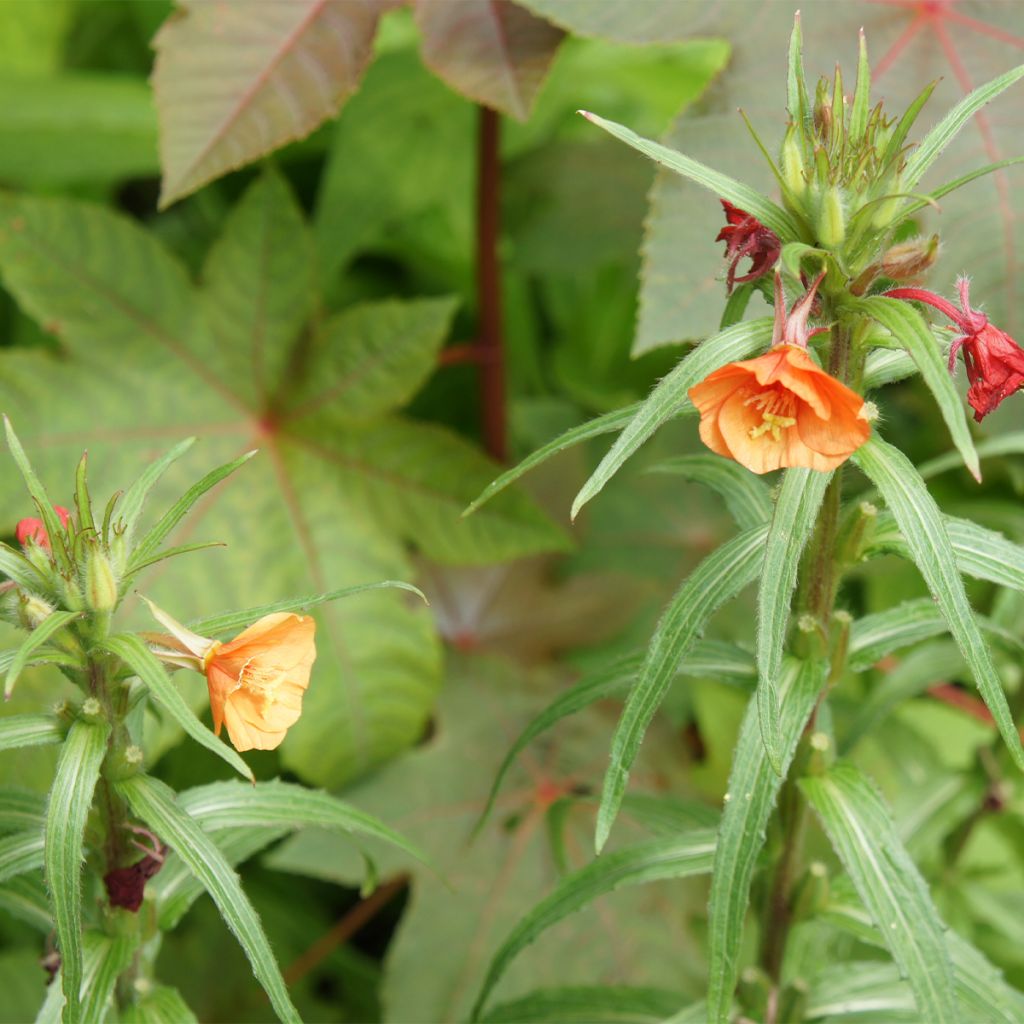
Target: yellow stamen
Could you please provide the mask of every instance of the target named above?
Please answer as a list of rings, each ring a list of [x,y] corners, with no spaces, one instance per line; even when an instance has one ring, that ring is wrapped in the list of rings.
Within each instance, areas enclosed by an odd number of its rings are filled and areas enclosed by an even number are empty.
[[[749,430],[750,439],[756,439],[770,432],[772,440],[777,442],[781,440],[781,431],[795,425],[797,419],[785,414],[793,411],[794,400],[791,395],[772,390],[755,394],[745,400],[744,405],[754,405],[762,414],[762,424]]]
[[[761,425],[749,431],[749,435],[753,440],[770,431],[773,440],[778,442],[781,438],[781,430],[795,425],[797,419],[790,417],[780,416],[769,413],[762,413],[763,421]]]

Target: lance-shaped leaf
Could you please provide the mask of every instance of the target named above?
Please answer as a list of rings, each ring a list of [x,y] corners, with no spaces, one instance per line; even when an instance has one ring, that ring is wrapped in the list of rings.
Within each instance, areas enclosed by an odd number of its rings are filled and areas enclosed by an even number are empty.
[[[189,437],[179,442],[163,455],[149,464],[124,494],[118,509],[118,519],[123,524],[126,549],[132,550],[135,532],[150,492],[167,470],[195,444],[196,437]]]
[[[31,830],[27,832],[20,832],[0,839],[0,881],[5,881],[27,872],[43,867],[44,861],[44,833],[38,830]]]
[[[63,991],[66,1003],[64,1018],[68,1023],[85,1019],[80,999],[83,973],[82,918],[83,891],[81,879],[85,823],[90,809],[102,762],[107,750],[107,739],[110,729],[107,723],[78,720],[72,726],[62,747],[47,804],[44,857],[46,877],[61,956]]]
[[[709,190],[720,198],[725,199],[754,217],[786,241],[800,240],[800,232],[789,214],[758,191],[669,147],[641,137],[627,128],[588,112],[581,112],[590,121],[667,168]]]
[[[177,684],[171,680],[163,666],[140,638],[132,634],[122,634],[106,638],[101,645],[104,649],[122,660],[127,668],[140,678],[155,701],[181,726],[190,737],[220,757],[247,778],[253,780],[252,770],[238,754],[202,724],[179,691]]]
[[[45,803],[40,795],[26,790],[2,788],[0,792],[0,832],[27,830],[35,828],[42,829],[45,818]]]
[[[173,791],[164,784],[148,776],[138,775],[114,784],[116,789],[128,802],[134,812],[174,850],[206,888],[228,926],[232,930],[249,959],[256,977],[268,995],[276,1013],[282,1021],[299,1021],[299,1016],[289,997],[286,986],[257,914],[242,889],[238,877],[217,847],[194,819],[177,805]]]
[[[82,613],[75,611],[52,611],[28,636],[16,651],[7,672],[4,687],[4,700],[9,699],[21,673],[43,646],[61,629],[69,623],[81,617]]]
[[[10,715],[0,719],[0,750],[16,749],[22,747],[53,744],[62,741],[64,733],[59,721],[51,715],[39,714]]]
[[[490,0],[431,0],[414,4],[416,18],[422,37],[422,53],[425,64],[453,88],[474,100],[521,120],[527,117],[535,95],[542,83],[564,33],[549,22],[535,16],[523,7],[511,2],[495,3]]]
[[[23,876],[11,879],[0,886],[0,908],[27,924],[45,936],[53,932],[53,924],[44,883],[40,877],[27,877]]]
[[[471,1016],[474,1021],[478,1020],[490,994],[516,955],[546,929],[605,893],[626,885],[640,885],[657,880],[680,878],[709,871],[715,847],[714,831],[697,830],[678,837],[658,840],[606,854],[579,870],[564,877],[555,890],[526,914],[511,931],[492,958]]]
[[[917,566],[936,601],[1015,762],[1024,771],[1024,749],[1010,713],[1001,683],[968,601],[941,513],[914,467],[903,453],[874,435],[854,455],[855,460],[878,488],[897,521]]]
[[[176,989],[163,985],[157,985],[122,1012],[120,1018],[122,1024],[196,1024],[197,1019],[180,994]]]
[[[669,374],[664,377],[642,403],[629,423],[575,498],[571,514],[574,519],[586,503],[598,494],[628,458],[664,424],[688,406],[693,408],[686,391],[713,371],[730,362],[743,359],[770,343],[773,322],[766,317],[758,320],[740,323],[707,340],[681,361]]]
[[[980,480],[980,471],[978,459],[966,420],[964,408],[947,368],[945,356],[940,350],[930,329],[916,309],[901,300],[875,296],[860,301],[857,306],[889,331],[909,352],[936,401],[953,440],[967,467],[975,478]]]
[[[605,844],[625,793],[629,772],[650,722],[664,698],[678,665],[704,628],[710,616],[754,579],[762,561],[767,527],[760,527],[743,533],[722,545],[701,562],[676,593],[659,621],[640,672],[631,690],[612,741],[611,760],[604,781],[595,839],[598,853]]]
[[[712,876],[709,915],[709,959],[708,1020],[720,1024],[728,1020],[738,974],[743,925],[755,865],[783,777],[769,766],[764,744],[761,738],[757,702],[755,697],[749,702],[739,735],[717,840]],[[824,666],[818,663],[793,661],[786,663],[780,683],[780,766],[785,773],[824,683]]]
[[[651,472],[677,474],[685,479],[706,484],[722,496],[730,513],[740,528],[744,530],[763,525],[771,518],[773,508],[769,488],[757,476],[735,462],[713,455],[702,455],[677,456],[653,466]]]
[[[12,580],[32,592],[45,592],[47,588],[42,578],[30,561],[20,552],[0,542],[0,572],[4,573]]]
[[[800,557],[816,526],[821,503],[833,474],[796,468],[787,470],[776,503],[766,540],[757,605],[757,654],[758,674],[757,703],[762,737],[769,763],[778,772],[782,772],[781,724],[777,681],[780,673],[793,593]]]
[[[160,126],[160,153],[164,176],[160,203],[165,205],[217,177],[308,133],[337,111],[344,98],[354,90],[372,54],[372,42],[385,0],[269,0],[252,8],[184,0],[153,40],[157,53],[153,79]]]
[[[961,1020],[955,997],[952,966],[945,938],[945,929],[921,875],[898,839],[889,813],[875,787],[851,764],[837,764],[825,775],[803,779],[800,784],[825,829],[897,965],[910,983],[919,1012],[925,1020],[953,1024]]]

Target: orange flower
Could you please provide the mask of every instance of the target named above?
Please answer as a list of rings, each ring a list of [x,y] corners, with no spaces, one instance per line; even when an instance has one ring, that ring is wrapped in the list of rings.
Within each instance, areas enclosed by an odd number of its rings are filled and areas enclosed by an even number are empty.
[[[276,613],[261,618],[228,643],[214,642],[202,657],[202,666],[207,678],[215,731],[219,736],[222,725],[226,724],[230,740],[237,750],[275,749],[301,714],[302,697],[309,684],[311,668],[316,656],[314,640],[315,622],[311,617],[288,613]]]
[[[803,467],[825,472],[838,466],[868,439],[870,429],[863,398],[817,366],[801,346],[781,343],[755,359],[724,365],[687,392],[701,415],[700,437],[713,452],[735,460],[758,475],[783,467]]]

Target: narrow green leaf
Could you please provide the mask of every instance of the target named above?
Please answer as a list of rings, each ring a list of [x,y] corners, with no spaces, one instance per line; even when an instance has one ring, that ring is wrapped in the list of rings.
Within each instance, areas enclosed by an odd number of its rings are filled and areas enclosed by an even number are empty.
[[[977,480],[981,478],[978,457],[967,423],[964,408],[940,350],[930,329],[917,310],[903,301],[882,296],[873,296],[856,302],[857,307],[889,331],[908,350],[937,403],[956,447],[960,452],[968,469]]]
[[[231,632],[249,625],[263,616],[280,612],[303,611],[319,605],[367,591],[392,588],[404,590],[414,594],[426,602],[426,597],[418,588],[408,583],[388,580],[342,588],[319,594],[281,600],[236,612],[231,612],[192,621],[189,625],[190,629],[202,635],[215,636]]]
[[[47,585],[35,568],[22,553],[0,542],[0,572],[4,573],[12,580],[31,592],[38,593],[45,593],[48,589]]]
[[[598,897],[626,885],[639,885],[661,880],[679,878],[706,872],[710,869],[715,847],[714,832],[710,830],[696,830],[683,836],[657,840],[604,855],[582,868],[564,877],[554,890],[520,920],[505,939],[492,959],[470,1018],[477,1021],[489,995],[516,956],[544,931],[572,913],[581,909]]]
[[[231,474],[256,454],[255,450],[246,453],[224,465],[213,470],[195,484],[171,507],[142,539],[135,550],[127,568],[127,572],[133,572],[137,564],[152,555],[165,538],[203,495],[218,483]]]
[[[59,721],[51,715],[41,714],[26,714],[7,717],[0,719],[0,750],[16,749],[22,747],[54,744],[62,741],[64,735]]]
[[[1024,454],[1024,431],[1014,431],[981,441],[976,446],[976,451],[981,459],[1012,454]],[[922,463],[918,468],[921,477],[926,480],[949,470],[957,468],[962,464],[957,452],[949,452]]]
[[[561,694],[528,724],[518,736],[499,767],[484,807],[473,831],[475,837],[488,819],[505,776],[521,752],[534,740],[563,719],[601,700],[623,696],[628,692],[643,664],[644,654],[631,654],[618,659],[596,674],[587,676]],[[750,654],[742,649],[720,642],[699,640],[695,642],[677,667],[679,675],[714,678],[721,681],[748,681],[756,676]]]
[[[916,367],[910,355],[905,351],[890,349],[877,349],[870,352],[866,361],[863,383],[866,392],[886,384],[907,378],[915,373]]]
[[[158,459],[150,463],[125,493],[121,505],[119,517],[125,528],[125,542],[127,550],[131,550],[138,523],[144,509],[146,501],[152,489],[169,467],[195,444],[197,438],[189,437],[180,442]]]
[[[859,34],[859,49],[858,68],[855,93],[851,110],[849,135],[853,143],[859,143],[866,131],[868,121],[870,105],[871,73],[867,52],[865,33],[862,27]]]
[[[912,190],[933,163],[941,154],[949,143],[980,109],[1024,76],[1024,65],[1020,65],[987,83],[975,89],[950,110],[941,121],[932,128],[916,147],[908,159],[903,178],[903,186]]]
[[[901,1020],[908,1012],[912,1017],[916,1008],[910,987],[900,978],[896,965],[867,961],[830,965],[812,980],[806,1013],[808,1019],[825,1018],[834,1021],[850,1016],[856,1018],[858,1014],[879,1013],[890,1015],[893,1020]]]
[[[41,868],[44,863],[44,836],[42,830],[33,830],[19,833],[0,839],[0,882],[4,882],[21,874]]]
[[[854,455],[855,460],[878,488],[894,516],[906,540],[916,564],[936,601],[1015,762],[1024,771],[1024,749],[1010,713],[1002,685],[967,598],[942,515],[917,472],[904,454],[874,434]]]
[[[679,665],[713,613],[754,579],[761,565],[767,526],[741,533],[722,545],[701,562],[676,593],[659,621],[639,675],[629,695],[612,741],[611,762],[605,775],[596,831],[596,847],[599,853],[606,842],[626,788],[629,772],[648,726],[664,697]]]
[[[0,886],[0,908],[38,931],[44,936],[49,935],[53,930],[53,923],[44,884],[40,877],[28,877],[23,875],[11,879]]]
[[[121,1024],[197,1024],[197,1019],[178,991],[168,986],[158,985],[121,1013],[120,1020]]]
[[[687,394],[688,389],[702,380],[711,372],[730,362],[743,359],[767,345],[771,341],[772,321],[769,317],[742,322],[703,342],[662,379],[639,408],[612,447],[584,485],[573,503],[571,515],[574,519],[584,505],[598,494],[628,458],[666,422],[691,404]]]
[[[53,611],[38,627],[29,634],[17,650],[7,672],[4,690],[4,699],[9,700],[22,671],[29,663],[35,653],[54,635],[68,623],[81,617],[83,613],[76,611]]]
[[[179,797],[180,806],[207,830],[216,831],[231,828],[254,826],[276,828],[284,825],[292,829],[312,827],[374,837],[398,848],[425,864],[430,863],[426,854],[400,834],[373,816],[350,805],[328,793],[276,780],[249,785],[234,781],[214,783],[182,792]]]
[[[220,541],[209,541],[184,544],[160,551],[141,561],[133,561],[130,571],[126,571],[125,578],[131,575],[133,576],[149,566],[165,560],[185,554],[217,547],[226,547],[225,543]]]
[[[555,455],[585,441],[625,428],[639,410],[641,403],[635,403],[620,409],[611,411],[564,432],[492,481],[485,489],[463,512],[463,517],[471,514],[530,470]]]
[[[662,990],[627,986],[580,986],[574,987],[539,989],[518,998],[491,1008],[481,1019],[484,1024],[662,1024],[677,1008],[684,999],[683,995]]]
[[[85,938],[85,968],[81,993],[82,1011],[82,1020],[90,1024],[104,1020],[118,978],[131,964],[136,948],[135,936],[120,934],[111,935],[87,934]]]
[[[809,119],[811,115],[811,107],[807,93],[804,66],[802,29],[799,10],[795,14],[788,52],[787,98],[787,107],[792,121],[798,126]]]
[[[800,237],[798,229],[789,214],[758,191],[679,152],[656,142],[643,138],[624,126],[585,111],[579,111],[586,119],[662,165],[712,192],[717,197],[727,200],[752,215],[787,242]]]
[[[901,117],[887,144],[882,160],[882,166],[890,165],[898,156],[904,145],[906,139],[917,118],[939,82],[937,80],[930,83],[920,92]]]
[[[39,830],[43,829],[45,818],[45,800],[40,794],[22,789],[5,787],[0,789],[0,832],[9,832]]]
[[[256,913],[241,887],[238,877],[215,844],[194,819],[179,807],[171,788],[151,777],[140,774],[115,784],[115,788],[129,803],[133,811],[172,847],[208,891],[222,916],[242,946],[260,983],[269,996],[275,1011],[282,1021],[300,1021],[299,1016],[289,997],[285,983]]]
[[[769,763],[774,770],[781,773],[782,764],[778,683],[800,557],[815,528],[823,498],[833,472],[824,473],[800,468],[786,470],[776,503],[766,541],[757,602],[757,653],[758,674],[757,701],[762,739]]]
[[[83,453],[76,470],[76,487],[75,498],[80,531],[95,531],[95,526],[93,518],[91,501],[87,481],[87,451]]]
[[[756,696],[749,702],[737,743],[715,850],[709,909],[709,972],[707,1014],[712,1024],[724,1024],[729,1018],[738,975],[743,925],[755,865],[765,838],[765,831],[783,780],[781,775],[770,769],[761,735]],[[824,683],[825,667],[819,663],[786,661],[780,681],[780,760],[783,771],[787,770]]]
[[[941,198],[978,179],[1010,166],[1024,162],[1024,157],[1015,157],[988,164],[950,181],[926,194],[926,196],[911,203],[901,211],[902,217],[909,217]]]
[[[160,662],[139,637],[131,634],[120,634],[105,639],[102,644],[103,648],[123,661],[127,667],[141,679],[150,694],[193,739],[220,757],[252,782],[254,778],[251,770],[237,753],[205,727],[186,702]]]
[[[888,811],[875,787],[853,765],[840,763],[824,775],[801,780],[800,785],[822,823],[900,971],[907,977],[923,1019],[936,1024],[955,1024],[962,1020],[956,1003],[952,965],[945,940],[945,930],[922,877],[899,841]]]
[[[51,548],[58,566],[64,569],[69,568],[70,564],[66,546],[63,541],[65,530],[58,517],[44,487],[32,468],[27,456],[6,414],[3,418],[8,446],[30,494],[37,506],[51,544]]]
[[[744,530],[764,525],[772,516],[772,503],[768,487],[761,479],[737,463],[714,455],[702,454],[673,457],[652,467],[651,472],[677,474],[685,479],[705,484],[720,494],[738,526]]]
[[[83,973],[82,922],[83,893],[81,877],[85,823],[91,806],[101,764],[106,753],[110,726],[104,722],[90,722],[79,719],[71,727],[61,750],[48,800],[45,833],[44,859],[46,877],[61,956],[63,990],[66,1003],[64,1018],[70,1024],[84,1019],[80,999]]]

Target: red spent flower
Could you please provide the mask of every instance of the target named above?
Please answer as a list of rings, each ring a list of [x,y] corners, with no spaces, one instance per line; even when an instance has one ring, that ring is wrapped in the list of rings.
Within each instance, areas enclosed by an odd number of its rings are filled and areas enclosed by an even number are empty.
[[[44,523],[39,518],[25,518],[18,522],[15,533],[18,543],[25,546],[30,540],[45,550],[50,550],[50,541]],[[67,526],[70,514],[67,509],[55,504],[54,509],[63,527]]]
[[[969,300],[969,280],[962,276],[957,283],[962,308],[958,309],[946,299],[927,290],[916,288],[897,288],[886,293],[889,297],[919,301],[932,306],[951,319],[962,333],[952,341],[949,354],[949,370],[954,373],[957,354],[962,350],[970,385],[967,396],[977,422],[996,409],[1004,399],[1024,386],[1024,350],[1007,334],[990,323],[986,315],[971,308]]]
[[[731,294],[735,284],[754,280],[769,271],[775,264],[780,254],[782,243],[778,236],[754,217],[723,199],[721,202],[728,222],[717,235],[716,241],[726,241],[726,258],[729,262],[727,277],[727,291]],[[748,257],[752,263],[746,275],[736,276],[740,261]]]

